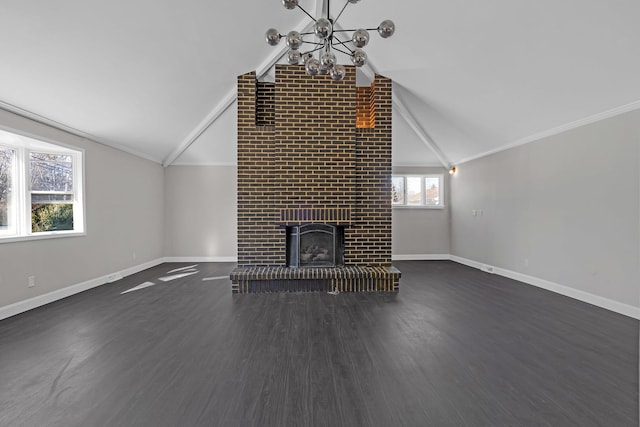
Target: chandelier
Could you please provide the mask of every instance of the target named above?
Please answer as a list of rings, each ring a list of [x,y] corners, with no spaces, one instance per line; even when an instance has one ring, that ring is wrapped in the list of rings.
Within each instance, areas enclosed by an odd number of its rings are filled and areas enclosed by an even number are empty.
[[[327,0],[326,17],[315,18],[299,5],[299,0],[282,0],[283,6],[287,9],[291,10],[297,7],[314,21],[313,31],[301,33],[297,31],[290,31],[287,35],[280,34],[274,27],[267,30],[265,37],[268,44],[275,47],[283,37],[289,49],[286,56],[288,64],[298,64],[302,61],[308,75],[328,74],[336,81],[342,80],[346,74],[346,70],[344,66],[337,63],[337,59],[333,51],[339,52],[350,57],[352,63],[357,67],[363,67],[367,61],[367,55],[363,49],[368,44],[370,37],[368,32],[376,30],[382,38],[387,38],[393,35],[395,31],[395,24],[390,20],[385,20],[376,28],[363,28],[352,30],[335,29],[340,17],[348,5],[357,3],[361,0],[347,0],[345,4],[335,19],[330,18],[330,0]],[[311,48],[304,52],[300,49],[306,44]],[[304,40],[305,36],[314,36],[313,40]],[[344,34],[352,33],[350,38],[345,38]]]

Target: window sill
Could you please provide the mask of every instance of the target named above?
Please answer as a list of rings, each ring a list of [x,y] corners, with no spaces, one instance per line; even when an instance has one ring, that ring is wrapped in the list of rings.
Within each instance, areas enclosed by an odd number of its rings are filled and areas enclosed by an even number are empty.
[[[401,205],[392,205],[393,210],[394,209],[405,210],[411,210],[415,209],[422,210],[426,209],[427,210],[443,210],[447,207],[443,205],[435,206],[427,206],[421,205],[417,206]]]
[[[8,236],[4,237],[0,236],[0,244],[26,241],[52,239],[70,237],[75,237],[86,236],[86,232],[68,231],[59,231],[57,232],[44,232],[36,234],[25,236]]]

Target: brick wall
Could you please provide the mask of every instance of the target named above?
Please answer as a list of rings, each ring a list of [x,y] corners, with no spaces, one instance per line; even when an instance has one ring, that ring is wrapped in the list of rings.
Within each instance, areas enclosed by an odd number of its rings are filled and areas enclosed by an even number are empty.
[[[238,261],[239,266],[260,265],[285,265],[285,225],[288,218],[300,218],[295,214],[303,212],[305,222],[335,214],[345,226],[345,263],[357,265],[391,265],[391,214],[390,191],[391,161],[391,81],[378,75],[370,88],[356,89],[354,67],[348,67],[344,81],[335,82],[328,76],[308,76],[301,65],[276,65],[276,83],[257,83],[253,72],[238,77]],[[368,110],[367,128],[356,127],[357,111]],[[366,105],[356,108],[357,101]]]
[[[285,243],[280,241],[282,232],[276,225],[278,217],[274,209],[274,168],[273,161],[275,141],[274,136],[274,126],[256,126],[256,78],[254,72],[238,76],[237,92],[238,118],[237,116],[238,159],[238,261],[239,265],[278,265],[284,261]]]
[[[349,228],[345,229],[345,258],[353,264],[382,265],[391,265],[391,208],[392,142],[392,80],[381,76],[377,76],[371,87],[371,123],[375,125],[370,128],[357,128],[356,137],[356,202],[354,215],[357,220]]]

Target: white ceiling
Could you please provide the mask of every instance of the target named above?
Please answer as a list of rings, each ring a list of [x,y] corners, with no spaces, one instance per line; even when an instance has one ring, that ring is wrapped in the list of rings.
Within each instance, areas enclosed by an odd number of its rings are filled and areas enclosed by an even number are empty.
[[[183,164],[227,164],[235,162],[235,105],[232,101],[237,75],[264,67],[283,47],[270,48],[264,41],[264,30],[274,26],[282,33],[301,28],[311,21],[300,10],[285,10],[279,0],[224,2],[211,0],[113,1],[84,0],[46,1],[3,0],[0,4],[0,106],[159,162]],[[374,27],[386,17],[396,22],[396,34],[386,41],[375,34],[366,50],[376,71],[395,80],[394,164],[422,164],[455,163],[595,119],[640,107],[640,2],[636,0],[537,0],[496,0],[481,2],[454,0],[407,0],[401,1],[367,0],[348,6],[340,20],[342,28]],[[323,0],[299,0],[302,7],[316,16]],[[345,2],[333,0],[330,9],[336,13]]]

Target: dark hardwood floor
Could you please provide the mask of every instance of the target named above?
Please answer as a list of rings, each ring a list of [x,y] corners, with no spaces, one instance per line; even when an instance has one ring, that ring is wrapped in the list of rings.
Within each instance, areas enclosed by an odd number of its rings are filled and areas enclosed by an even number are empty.
[[[446,261],[394,262],[403,274],[399,294],[356,294],[296,293],[231,295],[230,282],[226,277],[234,264],[203,264],[177,272],[168,272],[188,264],[166,264],[0,322],[0,426],[486,426],[638,426],[638,321],[527,285]],[[143,283],[148,287],[126,293],[121,293]],[[166,277],[195,272],[185,278]]]

